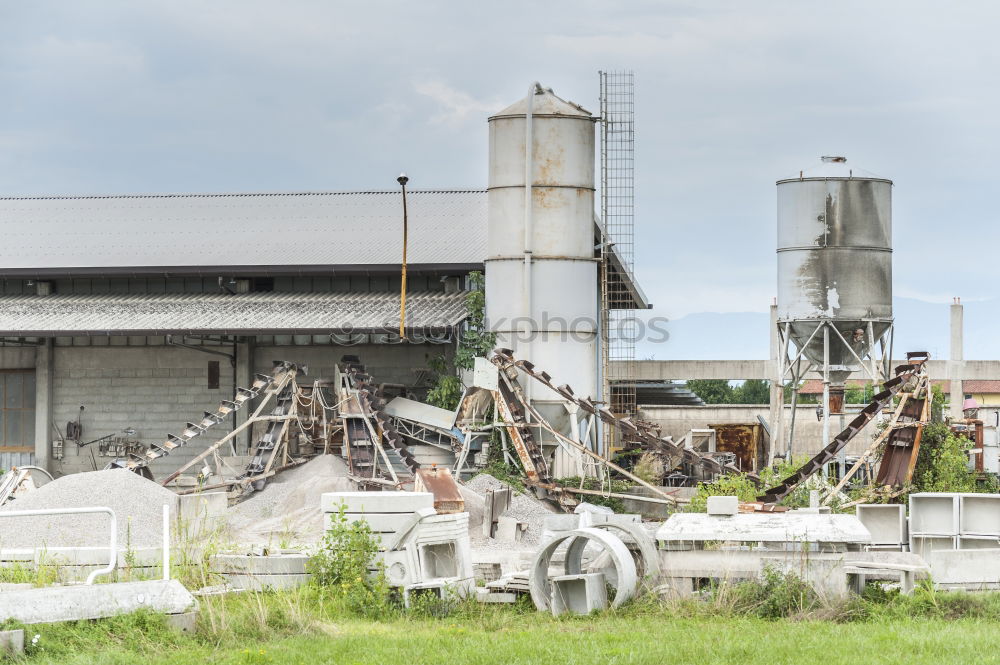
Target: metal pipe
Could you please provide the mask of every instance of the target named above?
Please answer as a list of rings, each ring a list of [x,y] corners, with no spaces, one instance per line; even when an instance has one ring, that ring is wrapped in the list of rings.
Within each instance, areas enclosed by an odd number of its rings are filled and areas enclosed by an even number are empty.
[[[823,329],[824,356],[823,379],[823,416],[822,439],[823,450],[830,444],[830,417],[829,400],[830,378],[830,353],[829,324],[824,322]],[[825,464],[822,471],[824,479],[828,476],[828,465]]]
[[[540,88],[540,84],[536,81],[530,85],[526,104],[525,127],[525,179],[524,214],[522,295],[523,311],[527,326],[524,350],[521,357],[532,358],[532,352],[531,340],[532,301],[533,199],[533,103],[535,94]],[[526,382],[525,391],[526,397],[530,400],[532,393],[530,382]],[[529,414],[525,414],[526,420]]]
[[[162,566],[163,570],[163,580],[166,581],[170,579],[170,550],[169,527],[170,509],[168,504],[164,504],[162,512],[163,519],[162,530],[162,536],[163,562]]]
[[[113,510],[108,507],[82,507],[78,508],[66,508],[38,509],[0,512],[0,517],[36,516],[71,514],[84,514],[107,513],[110,518],[109,561],[108,566],[91,572],[85,581],[85,585],[91,585],[96,577],[113,572],[117,564],[118,555],[117,548],[117,519]]]
[[[409,179],[404,173],[397,178],[402,190],[403,216],[403,239],[402,258],[401,281],[400,315],[399,324],[399,336],[401,341],[406,340],[405,330],[406,293],[407,287],[407,259],[408,227],[406,193],[406,185]]]

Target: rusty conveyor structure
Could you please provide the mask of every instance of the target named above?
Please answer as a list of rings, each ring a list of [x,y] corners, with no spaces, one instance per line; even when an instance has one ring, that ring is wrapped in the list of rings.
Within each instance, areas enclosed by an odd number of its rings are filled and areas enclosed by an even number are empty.
[[[159,444],[152,444],[141,457],[129,459],[124,463],[124,467],[136,473],[146,475],[143,471],[152,461],[168,455],[174,450],[187,444],[192,440],[199,437],[262,394],[278,392],[293,383],[297,368],[293,363],[276,361],[271,376],[256,373],[254,383],[248,388],[238,387],[233,400],[222,400],[214,412],[206,411],[199,422],[188,422],[179,435],[168,434],[166,440]]]
[[[348,406],[340,413],[344,427],[344,452],[352,474],[359,478],[375,479],[380,455],[385,463],[385,470],[396,484],[411,481],[420,465],[405,443],[404,437],[393,427],[390,417],[384,411],[386,402],[362,364],[353,361],[347,363],[343,377],[345,391],[349,395]],[[393,469],[383,442],[397,455],[409,472],[409,477],[401,478]]]
[[[835,459],[838,454],[876,415],[884,410],[899,393],[913,392],[921,378],[925,379],[924,366],[929,357],[928,352],[909,352],[907,356],[907,363],[896,367],[894,377],[883,384],[883,391],[876,394],[871,402],[822,450],[794,473],[758,497],[759,502],[775,503],[781,500],[807,479]],[[912,421],[915,426],[918,422],[920,427],[894,429],[890,434],[885,456],[878,475],[881,484],[902,484],[908,480],[915,462],[923,420],[922,415],[926,406],[926,400],[921,400],[916,419]],[[902,481],[899,476],[900,460],[906,460],[909,470]],[[894,447],[901,448],[899,453],[889,451]],[[882,479],[892,480],[892,483],[881,483]]]
[[[537,483],[551,483],[553,479],[549,475],[539,446],[532,436],[523,415],[526,410],[538,416],[514,381],[519,371],[553,391],[565,400],[576,405],[584,412],[595,416],[607,425],[616,428],[625,440],[634,441],[645,449],[659,452],[671,462],[674,467],[682,463],[688,463],[699,467],[711,475],[741,472],[734,464],[723,464],[709,455],[679,445],[667,437],[659,437],[648,428],[639,426],[628,418],[617,417],[606,407],[599,406],[589,398],[578,398],[568,385],[553,385],[551,375],[538,369],[529,361],[516,359],[510,349],[499,348],[495,350],[491,360],[500,370],[500,380],[498,393],[500,412],[507,424],[506,429],[514,443],[529,481]],[[617,469],[609,460],[603,460],[605,464]],[[756,474],[747,474],[752,480],[757,481]]]

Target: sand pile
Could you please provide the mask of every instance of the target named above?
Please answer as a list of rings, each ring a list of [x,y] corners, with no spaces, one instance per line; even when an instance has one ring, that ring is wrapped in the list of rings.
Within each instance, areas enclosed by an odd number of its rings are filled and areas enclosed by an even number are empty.
[[[162,542],[162,505],[170,504],[172,517],[177,515],[177,499],[176,494],[123,468],[74,474],[59,478],[3,506],[0,512],[35,509],[79,507],[109,507],[115,512],[118,522],[118,548],[160,546]],[[0,518],[0,548],[107,546],[109,537],[107,515],[62,515],[58,516],[13,517]]]
[[[322,540],[325,527],[319,499],[324,492],[356,491],[354,483],[347,478],[348,470],[345,462],[336,455],[321,455],[305,464],[277,475],[268,482],[264,489],[229,510],[227,518],[230,538],[235,542],[243,544],[261,544],[278,546],[284,543],[313,543]]]

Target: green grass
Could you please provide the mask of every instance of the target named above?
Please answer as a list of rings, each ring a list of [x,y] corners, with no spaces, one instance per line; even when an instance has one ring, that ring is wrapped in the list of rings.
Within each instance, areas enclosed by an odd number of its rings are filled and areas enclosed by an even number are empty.
[[[992,597],[919,591],[913,598],[893,597],[855,601],[844,607],[818,610],[797,619],[770,620],[734,614],[733,606],[713,601],[664,604],[647,599],[625,609],[592,616],[555,619],[522,603],[515,607],[460,604],[442,618],[398,612],[374,621],[346,612],[339,600],[309,587],[301,591],[203,599],[197,635],[187,636],[171,632],[160,615],[141,614],[100,621],[28,627],[27,638],[39,633],[39,645],[24,663],[142,663],[146,665],[202,663],[261,665],[269,664],[444,663],[450,665],[499,663],[590,664],[620,663],[773,664],[905,663],[909,664],[1000,663],[1000,601]]]

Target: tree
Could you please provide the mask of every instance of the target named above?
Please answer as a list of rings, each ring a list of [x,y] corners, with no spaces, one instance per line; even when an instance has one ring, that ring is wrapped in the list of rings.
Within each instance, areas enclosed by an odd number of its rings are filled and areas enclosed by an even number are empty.
[[[436,406],[450,410],[457,408],[464,388],[457,370],[473,370],[476,357],[486,357],[494,347],[496,340],[496,334],[487,330],[485,318],[485,280],[482,273],[475,271],[468,275],[470,290],[465,299],[465,305],[467,316],[455,355],[453,364],[450,368],[445,355],[440,355],[430,360],[429,366],[436,376],[435,386],[428,392],[427,402]]]
[[[704,380],[690,380],[686,382],[687,387],[707,404],[729,404],[733,403],[733,389],[728,381],[721,379],[708,379]]]
[[[734,403],[741,404],[768,404],[770,401],[770,382],[766,380],[756,379],[751,379],[743,382],[743,384],[734,390]]]

